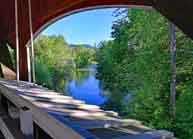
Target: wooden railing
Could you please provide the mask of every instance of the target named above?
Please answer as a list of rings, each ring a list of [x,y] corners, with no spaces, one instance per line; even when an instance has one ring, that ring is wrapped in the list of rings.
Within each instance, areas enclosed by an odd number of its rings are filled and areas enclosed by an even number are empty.
[[[101,109],[97,106],[84,104],[84,101],[76,100],[69,96],[65,96],[63,95],[47,89],[40,86],[37,86],[27,82],[20,82],[18,87],[16,81],[11,81],[0,79],[0,130],[4,135],[8,139],[21,139],[23,138],[32,139],[87,139],[110,138],[108,139],[131,138],[135,138],[146,137],[143,139],[152,139],[156,136],[157,137],[171,139],[173,138],[173,133],[166,131],[157,131],[144,126],[138,121],[129,119],[125,120],[120,118],[117,113],[110,111],[105,111]]]

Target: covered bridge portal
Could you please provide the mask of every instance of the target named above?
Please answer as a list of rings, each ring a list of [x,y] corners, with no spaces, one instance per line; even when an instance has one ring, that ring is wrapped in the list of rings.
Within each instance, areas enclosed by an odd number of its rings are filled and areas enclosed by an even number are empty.
[[[87,9],[92,9],[102,7],[125,6],[143,6],[152,7],[159,11],[163,15],[165,16],[174,23],[186,33],[189,37],[193,38],[193,15],[192,17],[193,1],[191,0],[184,0],[186,1],[178,0],[31,0],[32,18],[33,34],[36,34],[44,28],[48,22],[53,21],[58,17],[70,14],[75,12],[80,11]],[[19,41],[20,47],[19,51],[20,51],[19,55],[20,63],[20,80],[27,80],[28,78],[27,54],[25,46],[30,38],[29,16],[29,8],[27,0],[18,0],[18,15]],[[2,48],[8,43],[12,48],[15,48],[15,35],[16,37],[15,28],[15,19],[14,4],[14,0],[1,0],[0,5],[0,48]],[[2,49],[0,49],[1,55],[5,54],[4,59],[6,59],[6,54],[2,52]]]

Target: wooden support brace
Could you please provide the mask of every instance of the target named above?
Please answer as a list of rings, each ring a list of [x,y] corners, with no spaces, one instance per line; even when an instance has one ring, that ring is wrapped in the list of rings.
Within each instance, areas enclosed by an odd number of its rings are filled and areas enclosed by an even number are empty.
[[[7,100],[8,111],[8,115],[13,119],[19,119],[19,109],[15,106],[9,101]]]
[[[19,62],[20,61],[19,65],[20,69],[20,80],[27,81],[28,81],[28,71],[27,56],[27,48],[24,46],[26,45],[20,44],[19,53],[19,60],[20,58]]]

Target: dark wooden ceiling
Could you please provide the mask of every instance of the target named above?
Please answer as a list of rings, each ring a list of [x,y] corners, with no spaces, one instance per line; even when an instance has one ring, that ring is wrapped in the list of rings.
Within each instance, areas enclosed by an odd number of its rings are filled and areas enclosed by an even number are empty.
[[[142,6],[146,5],[151,7],[151,3],[147,0],[92,0],[31,0],[32,6],[32,15],[33,33],[35,33],[44,25],[53,19],[61,15],[69,13],[73,11],[103,6],[103,7],[118,6],[137,5]],[[19,55],[20,59],[20,75],[22,80],[27,80],[28,71],[27,64],[27,59],[26,44],[28,41],[30,37],[29,25],[28,0],[17,0],[18,1],[19,27],[19,41],[20,47],[19,51],[20,51]],[[3,42],[8,42],[11,47],[15,48],[15,23],[14,0],[1,0],[0,5],[0,43]]]
[[[178,26],[183,32],[193,39],[193,0],[134,0],[31,0],[32,6],[32,12],[33,32],[34,34],[38,32],[43,26],[52,20],[59,16],[81,10],[101,7],[120,6],[129,6],[133,5],[142,6],[151,6],[157,10],[163,15]],[[28,41],[30,37],[29,27],[28,0],[18,0],[19,24],[20,50],[20,59],[21,79],[26,80],[28,75],[27,62],[27,58],[26,50],[25,46]],[[14,5],[14,0],[0,0],[0,42],[8,42],[11,47],[15,48],[15,28]]]

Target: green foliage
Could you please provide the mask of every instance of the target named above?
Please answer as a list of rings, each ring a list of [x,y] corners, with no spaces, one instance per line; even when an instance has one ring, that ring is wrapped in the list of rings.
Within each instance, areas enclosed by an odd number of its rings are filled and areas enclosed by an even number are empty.
[[[104,107],[118,110],[125,117],[135,118],[142,121],[147,125],[153,128],[163,129],[169,129],[175,132],[179,138],[193,139],[192,126],[193,128],[193,107],[189,107],[192,105],[193,89],[193,45],[192,41],[182,34],[181,31],[177,30],[177,53],[176,57],[177,71],[177,85],[176,87],[177,91],[176,104],[176,117],[175,122],[171,120],[168,113],[170,88],[170,81],[171,75],[170,66],[169,43],[168,21],[157,13],[156,11],[143,11],[134,9],[130,9],[127,13],[128,17],[120,20],[114,24],[112,33],[113,41],[103,42],[102,46],[97,54],[98,70],[98,78],[102,80],[103,85],[106,90],[109,90],[104,94],[109,98],[109,102]],[[125,99],[128,94],[132,94],[132,101],[129,103],[125,103]]]
[[[52,89],[63,92],[64,86],[64,79],[72,78],[71,77],[72,71],[74,67],[73,66],[73,62],[71,56],[71,50],[68,46],[63,37],[64,36],[40,36],[35,42],[35,52],[36,58],[35,56],[36,68],[36,73],[37,83],[45,86],[51,89]]]
[[[100,79],[105,90],[104,95],[108,97],[108,101],[104,106],[105,109],[112,109],[119,112],[125,117],[135,118],[142,121],[148,126],[159,129],[168,129],[174,131],[179,139],[193,139],[193,106],[193,76],[193,42],[189,39],[178,29],[176,34],[177,38],[176,65],[177,65],[176,106],[176,120],[171,120],[168,113],[170,88],[170,82],[171,74],[170,65],[169,40],[168,21],[155,11],[144,11],[133,9],[127,10],[129,11],[124,10],[125,16],[114,23],[113,27],[112,36],[113,40],[101,42],[101,46],[99,50],[85,48],[80,45],[74,48],[69,48],[67,44],[62,36],[41,36],[35,41],[36,68],[37,82],[57,91],[63,91],[65,81],[74,78],[75,76],[81,80],[82,76],[80,76],[78,72],[74,72],[74,68],[83,68],[89,64],[98,63],[97,70],[98,70],[97,77]],[[128,98],[131,93],[131,99]]]
[[[34,46],[35,44],[35,49],[36,75],[37,83],[45,86],[51,89],[53,89],[57,91],[63,92],[66,81],[71,80],[74,76],[75,72],[75,68],[81,68],[89,64],[93,63],[94,60],[95,62],[95,49],[89,48],[85,48],[82,46],[78,46],[74,48],[69,47],[62,36],[48,36],[40,35],[36,40]]]
[[[7,45],[10,56],[10,62],[12,66],[12,70],[15,70],[16,68],[16,57],[15,50],[13,49],[8,45]]]
[[[176,113],[176,121],[175,130],[177,135],[183,139],[193,139],[193,106],[193,79],[193,42],[185,36],[179,31],[177,33],[177,46],[178,46],[176,59],[177,61],[177,88],[176,86],[177,94]]]
[[[77,68],[83,68],[88,65],[93,63],[95,60],[94,61],[95,53],[95,49],[91,48],[86,48],[83,46],[80,45],[74,48],[75,50],[74,49],[75,53],[75,58],[74,60],[76,64]]]
[[[193,129],[192,131],[193,123],[193,107],[192,109],[193,103],[193,92],[192,94],[193,87],[189,86],[189,87],[183,89],[179,96],[178,96],[179,98],[176,105],[176,124],[175,126],[176,134],[183,139],[193,139]]]
[[[37,64],[35,65],[36,69],[36,75],[38,84],[40,84],[44,86],[49,88],[53,88],[53,84],[52,79],[53,78],[52,75],[53,77],[51,70],[50,72],[51,68],[46,65],[42,64]]]

